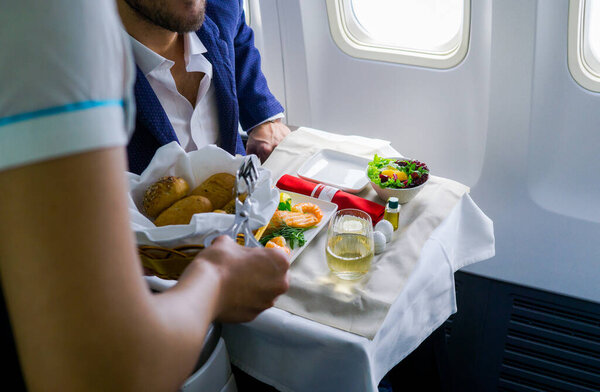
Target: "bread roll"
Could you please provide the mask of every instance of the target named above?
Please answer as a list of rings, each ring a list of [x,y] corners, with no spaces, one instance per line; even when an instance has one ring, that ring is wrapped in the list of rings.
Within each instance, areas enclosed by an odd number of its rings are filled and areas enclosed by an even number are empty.
[[[213,209],[211,202],[206,197],[200,196],[188,196],[176,202],[171,206],[165,210],[158,216],[154,222],[156,226],[161,226],[183,224],[189,224],[193,215],[197,213],[211,212]]]
[[[204,196],[210,200],[214,209],[223,209],[224,206],[234,198],[234,193],[233,189],[235,184],[235,176],[228,173],[218,173],[213,175],[206,180],[192,191],[192,195]]]
[[[153,218],[157,217],[162,212],[173,204],[187,195],[189,191],[189,185],[183,178],[174,176],[166,176],[161,178],[146,189],[143,200],[143,207],[144,211],[148,217]]]
[[[228,214],[235,214],[236,210],[235,197],[227,203],[222,209],[223,210]],[[244,193],[239,196],[240,202],[244,202],[247,195],[247,194]]]

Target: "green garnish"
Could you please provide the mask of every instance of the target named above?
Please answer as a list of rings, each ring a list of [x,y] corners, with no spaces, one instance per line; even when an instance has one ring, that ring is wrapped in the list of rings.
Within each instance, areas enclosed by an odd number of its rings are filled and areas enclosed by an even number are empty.
[[[280,202],[278,206],[277,210],[286,211],[291,211],[292,204],[291,203],[291,199],[288,199],[284,202]]]
[[[258,241],[264,246],[271,239],[279,236],[283,236],[291,249],[298,247],[302,247],[306,241],[304,235],[304,231],[308,229],[300,228],[294,228],[289,226],[285,226],[263,237]]]

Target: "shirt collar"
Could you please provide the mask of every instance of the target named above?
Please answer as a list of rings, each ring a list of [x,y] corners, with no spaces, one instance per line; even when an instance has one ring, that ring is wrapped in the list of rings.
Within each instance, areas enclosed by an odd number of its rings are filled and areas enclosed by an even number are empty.
[[[207,50],[196,33],[186,33],[184,36],[184,44],[185,52],[186,70],[189,72],[203,72],[210,78],[212,78],[212,66],[203,54],[207,52]]]
[[[186,68],[188,72],[203,72],[212,78],[212,67],[203,55],[207,50],[198,36],[194,33],[186,33],[184,36],[184,56],[186,63]],[[135,61],[146,77],[155,70],[161,67],[165,67],[169,70],[174,64],[174,62],[161,56],[144,45],[129,35],[131,43]]]
[[[147,76],[153,71],[157,69],[162,66],[165,66],[169,68],[175,63],[167,59],[153,51],[141,43],[131,36],[130,35],[130,40],[132,45],[132,49],[134,56],[135,61],[138,66],[145,76]]]

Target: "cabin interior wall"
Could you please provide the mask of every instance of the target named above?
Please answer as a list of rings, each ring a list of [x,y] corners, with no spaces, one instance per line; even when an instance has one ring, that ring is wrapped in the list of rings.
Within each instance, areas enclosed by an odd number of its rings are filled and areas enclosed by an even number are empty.
[[[600,234],[600,225],[596,218],[600,210],[600,188],[593,178],[600,168],[599,154],[595,151],[599,145],[600,95],[584,89],[575,82],[567,68],[567,47],[568,1],[495,1],[493,5],[491,91],[486,156],[481,180],[472,189],[472,196],[494,222],[496,238],[496,258],[468,267],[465,271],[500,280],[555,293],[600,303],[597,275],[600,270],[600,248],[596,245]],[[571,136],[580,142],[571,142]]]

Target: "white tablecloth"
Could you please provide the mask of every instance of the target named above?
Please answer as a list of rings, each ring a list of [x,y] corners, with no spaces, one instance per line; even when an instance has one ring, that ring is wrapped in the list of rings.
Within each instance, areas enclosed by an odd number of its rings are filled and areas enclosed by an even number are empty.
[[[250,375],[283,391],[355,391],[360,392],[377,391],[377,385],[386,373],[417,347],[456,310],[456,304],[453,273],[461,267],[492,257],[494,253],[494,247],[492,223],[473,202],[469,195],[465,195],[447,218],[434,232],[424,247],[416,269],[406,284],[404,289],[390,309],[383,324],[373,340],[317,323],[276,308],[265,311],[254,322],[238,325],[224,325],[223,333],[232,362]]]
[[[475,204],[468,194],[464,194],[446,218],[433,232],[424,244],[416,266],[389,311],[373,340],[312,321],[277,308],[267,310],[251,323],[239,325],[224,325],[223,332],[232,362],[250,375],[283,391],[355,391],[360,392],[377,391],[377,386],[385,374],[411,352],[457,310],[454,286],[454,272],[466,265],[492,257],[495,249],[492,223]],[[293,140],[283,144],[276,158],[278,163],[285,159],[286,165],[268,165],[275,179],[294,168],[298,168],[306,157],[322,148],[330,148],[371,158],[375,152],[385,156],[396,156],[397,152],[385,141],[352,136],[335,135],[301,127],[296,131]],[[324,230],[318,236],[326,236]]]
[[[392,306],[373,340],[318,323],[276,308],[265,311],[251,323],[223,325],[223,333],[232,362],[250,375],[282,391],[353,391],[362,392],[377,391],[377,386],[385,374],[411,352],[448,318],[456,309],[453,272],[467,265],[492,257],[495,251],[492,221],[476,206],[468,194],[464,194],[448,216],[433,232],[424,245],[415,268]],[[385,141],[329,134],[339,146],[348,147],[346,141],[363,145],[371,143],[375,152],[392,154],[396,151]],[[160,279],[149,279],[150,285],[159,290],[167,288]],[[329,137],[320,131],[306,130],[317,138]],[[311,141],[307,138],[306,147],[311,149]],[[292,166],[301,162],[289,162]]]

